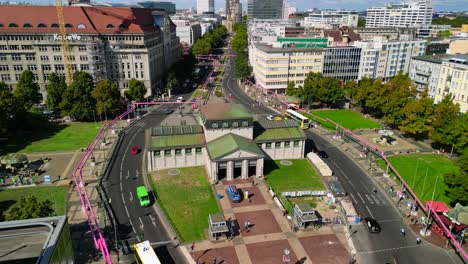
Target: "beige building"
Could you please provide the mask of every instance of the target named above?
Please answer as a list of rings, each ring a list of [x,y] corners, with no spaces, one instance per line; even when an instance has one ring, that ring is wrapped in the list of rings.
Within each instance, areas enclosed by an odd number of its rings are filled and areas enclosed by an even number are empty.
[[[157,127],[147,131],[146,136],[149,143],[147,155],[148,161],[148,172],[160,169],[205,165],[210,178],[215,181],[226,179],[231,180],[239,177],[244,178],[251,176],[262,176],[264,168],[264,159],[298,159],[304,157],[305,142],[306,136],[294,120],[270,121],[263,117],[259,120],[255,120],[240,104],[213,103],[201,107],[199,118],[201,125],[187,126],[167,126]]]
[[[109,79],[118,85],[122,92],[128,89],[128,81],[133,78],[137,79],[143,82],[148,90],[148,95],[160,93],[160,85],[162,77],[168,69],[180,56],[179,40],[176,35],[175,26],[164,11],[139,8],[126,8],[83,6],[63,7],[66,32],[71,52],[70,59],[73,71],[87,71],[94,77],[96,82],[105,79]],[[65,74],[65,69],[62,50],[60,43],[61,38],[56,10],[55,6],[5,5],[0,8],[0,80],[14,89],[21,74],[25,69],[33,72],[40,87],[40,92],[46,100],[46,87],[50,73]]]
[[[448,51],[447,49],[447,54],[468,54],[468,39],[458,39],[450,42],[449,47]]]
[[[435,96],[435,103],[439,102],[443,99],[446,94],[451,94],[454,103],[458,103],[460,106],[460,112],[464,112],[468,111],[468,54],[464,54],[451,57],[443,60],[440,72],[438,85]]]

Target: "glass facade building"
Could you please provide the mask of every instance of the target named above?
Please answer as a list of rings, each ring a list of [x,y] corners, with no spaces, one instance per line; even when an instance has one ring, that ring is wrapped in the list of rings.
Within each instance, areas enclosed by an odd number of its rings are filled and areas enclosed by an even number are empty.
[[[248,21],[255,18],[260,19],[282,19],[283,7],[283,0],[248,0]]]

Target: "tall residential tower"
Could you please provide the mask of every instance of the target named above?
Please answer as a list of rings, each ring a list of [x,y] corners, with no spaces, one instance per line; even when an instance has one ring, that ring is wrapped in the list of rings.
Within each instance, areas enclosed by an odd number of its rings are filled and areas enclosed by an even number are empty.
[[[384,7],[372,7],[367,9],[366,28],[377,28],[394,27],[398,28],[407,27],[417,27],[423,25],[431,25],[433,10],[432,0],[413,0],[405,3],[397,4],[389,4]]]
[[[282,19],[283,15],[283,0],[248,0],[248,21],[255,18],[262,19]]]

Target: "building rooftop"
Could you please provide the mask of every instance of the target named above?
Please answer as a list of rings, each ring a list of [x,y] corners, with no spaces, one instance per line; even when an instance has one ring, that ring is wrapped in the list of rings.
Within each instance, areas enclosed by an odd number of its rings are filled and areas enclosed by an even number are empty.
[[[271,45],[269,45],[261,43],[255,43],[254,45],[260,50],[264,51],[265,52],[279,52],[277,51],[286,52],[294,52],[315,51],[322,51],[325,49],[318,47],[316,46],[318,45],[322,45],[320,44],[308,46],[306,45],[297,45],[297,43],[295,47],[274,47]]]
[[[442,54],[434,54],[436,55],[432,55],[416,56],[411,59],[424,61],[431,62],[441,64],[443,59],[448,58],[453,56],[454,55]]]
[[[200,133],[198,134],[177,135],[163,136],[153,136],[151,139],[151,144],[150,149],[161,149],[178,147],[201,146],[205,144],[204,133]]]
[[[67,34],[134,34],[157,31],[158,27],[153,25],[153,21],[152,10],[143,8],[107,7],[83,6],[64,6],[63,11]],[[3,5],[0,9],[0,33],[6,32],[11,33],[60,33],[58,22],[56,7],[52,6],[18,5]]]
[[[297,124],[296,123],[296,127],[285,128],[281,128],[269,129],[257,131],[256,135],[253,139],[257,142],[270,141],[278,141],[287,139],[290,140],[301,140],[306,138],[304,131],[298,127],[297,128]]]
[[[0,263],[20,264],[39,263],[47,263],[51,262],[51,257],[58,239],[66,223],[66,216],[51,217],[13,221],[0,222]],[[68,244],[72,241],[66,241]]]
[[[225,223],[226,221],[224,217],[223,213],[218,213],[214,214],[210,214],[209,217],[211,223],[223,223],[223,222]]]
[[[258,155],[259,156],[264,157],[264,152],[251,140],[240,136],[235,134],[230,133],[225,135],[207,143],[207,147],[208,153],[212,160],[216,160],[232,153],[236,151],[241,150]]]
[[[206,120],[220,120],[235,119],[239,119],[252,118],[251,114],[248,111],[245,107],[239,104],[229,103],[209,103],[206,105],[201,106],[201,110]]]
[[[161,136],[176,135],[197,134],[203,133],[203,127],[199,125],[189,125],[187,126],[164,126],[156,127],[152,129],[152,136]]]

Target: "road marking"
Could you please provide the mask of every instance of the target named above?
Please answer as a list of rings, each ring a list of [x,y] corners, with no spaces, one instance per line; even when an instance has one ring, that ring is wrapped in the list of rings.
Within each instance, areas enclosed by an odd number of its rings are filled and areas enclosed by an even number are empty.
[[[143,231],[144,229],[144,225],[142,221],[141,217],[139,217],[139,220],[141,224],[140,223],[140,227]]]
[[[419,245],[414,245],[401,247],[391,248],[379,250],[374,251],[360,252],[357,254],[371,254],[383,252],[390,251],[405,249],[410,248],[425,246],[421,244]]]
[[[155,220],[155,219],[151,214],[150,217],[152,223],[156,228],[157,226]]]
[[[127,216],[130,217],[129,211],[128,210],[126,206],[124,206]]]
[[[138,168],[135,173],[135,178],[138,178],[139,177],[139,173]]]
[[[378,206],[382,205],[381,201],[376,197],[374,197],[374,199],[376,203]]]
[[[374,202],[373,199],[367,194],[365,194],[366,198],[369,200],[370,204],[372,204],[373,206]]]
[[[133,196],[131,191],[130,193],[130,201],[134,200],[133,199]]]
[[[350,193],[351,196],[355,203],[357,203],[357,201],[352,193]]]
[[[358,195],[364,204],[366,204],[366,203],[363,198],[359,192],[357,192]]]
[[[130,176],[129,170],[127,170],[127,174],[126,179],[128,180]]]
[[[132,229],[135,234],[137,233],[135,228],[134,227],[133,223],[131,219],[129,219],[130,223],[132,227]]]
[[[366,204],[365,208],[366,207],[372,218],[374,218],[374,217],[368,206]]]

